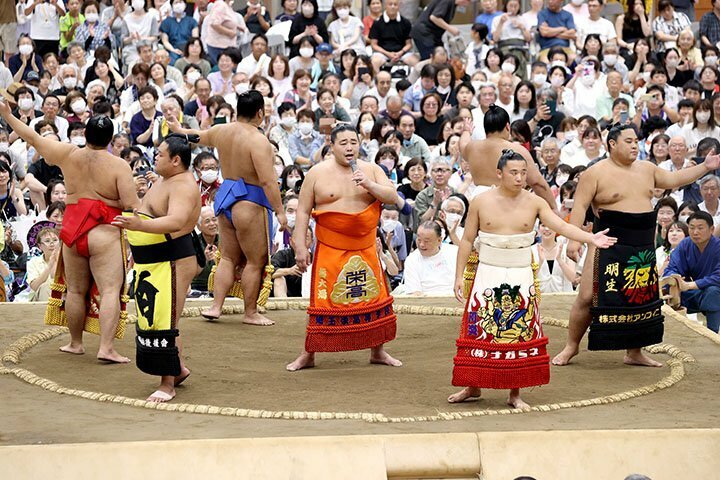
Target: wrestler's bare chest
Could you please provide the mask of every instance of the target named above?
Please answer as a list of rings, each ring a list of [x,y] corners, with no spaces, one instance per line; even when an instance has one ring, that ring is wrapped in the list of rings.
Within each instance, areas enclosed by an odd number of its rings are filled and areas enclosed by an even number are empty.
[[[629,169],[622,169],[610,164],[606,164],[597,172],[595,193],[592,204],[596,209],[609,208],[626,211],[648,211],[651,207],[650,200],[653,195],[653,190],[655,186],[653,171],[636,165]]]
[[[163,181],[154,184],[143,198],[141,204],[140,212],[148,214],[155,218],[167,215],[169,200],[169,186]]]

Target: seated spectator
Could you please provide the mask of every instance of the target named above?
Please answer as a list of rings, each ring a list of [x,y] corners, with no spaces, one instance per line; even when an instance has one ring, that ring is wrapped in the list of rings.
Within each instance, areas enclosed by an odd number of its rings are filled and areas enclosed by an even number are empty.
[[[107,23],[100,21],[99,12],[99,3],[95,0],[86,0],[82,5],[81,11],[85,21],[76,28],[75,33],[75,41],[84,46],[85,50],[92,55],[101,45],[110,48],[111,44],[110,33],[110,27]]]
[[[244,8],[240,9],[238,13],[242,16],[249,32],[256,35],[265,33],[271,26],[271,21],[269,13],[263,4],[260,0],[249,0]]]
[[[237,65],[237,72],[244,72],[250,78],[256,75],[267,76],[271,58],[267,55],[268,47],[268,39],[264,34],[260,33],[255,35],[251,42],[251,51],[250,55],[245,56],[242,61]]]
[[[373,52],[372,61],[376,71],[387,62],[393,63],[402,61],[412,66],[419,60],[411,53],[412,49],[411,31],[412,25],[408,19],[402,17],[399,12],[399,0],[385,0],[385,9],[382,15],[374,21],[369,31],[368,38]]]
[[[211,206],[203,206],[198,220],[197,227],[199,233],[198,237],[206,259],[206,265],[193,279],[191,283],[192,290],[204,293],[208,293],[208,278],[213,266],[215,265],[215,259],[219,243],[218,220]]]
[[[664,272],[669,263],[671,254],[678,246],[682,240],[689,236],[689,231],[686,223],[678,220],[671,223],[667,229],[667,234],[663,243],[663,244],[656,249],[656,263],[659,276],[664,276]]]
[[[413,212],[416,219],[415,226],[424,222],[431,221],[438,218],[440,207],[443,201],[456,191],[447,184],[452,172],[451,167],[441,160],[434,160],[430,165],[432,184],[419,193],[416,198]]]
[[[28,124],[33,129],[39,122],[44,120],[54,125],[57,129],[57,133],[62,142],[67,140],[67,131],[69,123],[66,119],[59,115],[60,111],[61,103],[60,99],[54,94],[50,94],[43,99],[42,108],[43,116],[37,117]]]
[[[572,292],[580,280],[579,276],[576,272],[576,265],[574,261],[567,257],[566,251],[567,247],[567,241],[562,237],[558,237],[556,233],[543,225],[540,225],[540,231],[541,241],[538,246],[539,262],[540,268],[538,272],[538,278],[540,282],[540,288],[542,292]]]
[[[214,203],[215,195],[221,184],[219,163],[216,157],[211,152],[203,152],[194,157],[195,174],[197,178],[198,185],[201,195],[201,202],[203,206],[209,206]]]
[[[301,40],[307,36],[310,36],[316,45],[327,42],[329,38],[325,23],[319,15],[317,0],[302,0],[300,3],[300,12],[292,22],[289,35],[290,58],[297,57],[300,53],[299,49],[304,47],[301,44]]]
[[[664,272],[665,277],[679,275],[678,282],[681,293],[681,305],[686,307],[689,313],[702,312],[707,319],[707,327],[717,334],[720,328],[720,238],[713,237],[713,219],[707,212],[697,212],[690,215],[688,222],[689,237],[682,240],[670,257],[670,261]]]
[[[284,212],[288,220],[287,227],[284,231],[280,231],[277,227],[277,222],[273,221],[273,226],[274,230],[273,239],[271,247],[271,252],[274,253],[283,249],[290,248],[290,241],[295,224],[296,215],[298,206],[298,197],[292,193],[283,197],[283,204]]]
[[[21,82],[28,79],[29,72],[35,72],[39,76],[43,71],[43,67],[42,58],[39,54],[35,52],[35,42],[31,39],[29,35],[23,34],[18,41],[18,53],[9,58],[8,66],[16,82]]]
[[[428,146],[437,146],[440,133],[440,129],[445,119],[440,110],[443,104],[440,96],[436,93],[429,93],[421,100],[420,107],[421,116],[416,120],[416,128],[417,134],[425,141]]]
[[[324,139],[314,127],[315,123],[315,114],[309,110],[300,110],[297,114],[297,129],[288,138],[288,145],[291,157],[297,165],[301,167],[306,172],[313,164],[312,160],[315,154],[323,145]]]
[[[330,23],[328,27],[329,42],[333,48],[338,54],[348,49],[353,49],[359,54],[365,54],[365,44],[362,33],[364,27],[362,21],[357,17],[351,14],[351,0],[334,0],[333,5],[337,18]]]
[[[664,52],[666,49],[676,47],[680,32],[691,26],[690,21],[685,13],[676,12],[671,0],[660,0],[657,5],[657,14],[652,23],[652,28],[656,43],[656,52]]]
[[[398,129],[403,136],[403,140],[400,154],[410,158],[414,157],[418,157],[424,160],[428,161],[432,156],[427,143],[425,140],[415,133],[416,127],[416,122],[414,116],[410,114],[402,114],[399,119],[399,125]]]
[[[14,174],[6,152],[0,153],[0,183],[0,216],[5,219],[10,219],[20,215],[25,215],[27,211],[21,188],[15,180]]]
[[[342,122],[350,122],[351,119],[348,113],[338,105],[336,105],[336,96],[330,89],[321,88],[317,94],[318,107],[315,111],[315,128],[319,129],[321,119],[326,118],[330,118]]]
[[[57,229],[60,230],[63,222],[65,209],[65,202],[61,201],[56,201],[51,203],[50,203],[45,213],[47,219],[55,224]]]
[[[53,281],[59,255],[60,251],[60,242],[58,234],[54,224],[48,221],[43,221],[35,224],[30,230],[28,234],[28,247],[32,249],[36,247],[40,249],[41,255],[31,258],[27,263],[27,277],[26,279],[31,291],[30,301],[46,301],[50,295],[50,285]]]
[[[294,241],[290,239],[290,248],[282,249],[275,253],[271,258],[271,262],[275,269],[272,276],[273,280],[273,296],[279,298],[308,296],[311,266],[305,273],[301,272],[295,261]],[[313,249],[313,228],[307,228],[307,244],[310,248],[310,256],[312,260]]]
[[[190,16],[186,15],[186,4],[184,0],[172,0],[172,15],[161,21],[159,29],[161,42],[170,56],[171,63],[175,63],[183,54],[183,50],[188,41],[193,37],[199,37],[199,31],[198,22]]]
[[[276,16],[274,23],[278,23],[290,21],[294,20],[298,13],[298,0],[281,0],[281,4],[282,12]]]
[[[408,255],[405,261],[403,282],[393,293],[417,296],[453,296],[456,260],[458,247],[452,244],[442,242],[442,231],[439,224],[432,221],[421,223],[417,232],[417,249]]]
[[[547,6],[539,12],[537,16],[538,27],[538,38],[539,46],[541,50],[538,55],[541,60],[546,58],[551,47],[562,47],[565,52],[569,55],[575,55],[570,45],[576,38],[577,33],[575,23],[572,14],[561,8],[563,4],[562,0],[548,0]]]
[[[700,191],[703,201],[698,206],[699,210],[707,213],[713,218],[713,222],[716,226],[720,224],[720,212],[719,199],[718,201],[720,190],[720,177],[711,174],[705,176],[698,181]]]
[[[147,147],[152,147],[152,136],[154,129],[156,118],[162,115],[157,109],[158,95],[156,89],[150,86],[146,86],[138,91],[138,96],[141,110],[132,116],[130,123],[130,135],[133,143]]]
[[[466,197],[458,192],[449,196],[446,200],[442,202],[438,219],[443,226],[445,236],[442,243],[451,243],[454,245],[459,246],[461,240],[464,232],[464,224],[469,204]]]

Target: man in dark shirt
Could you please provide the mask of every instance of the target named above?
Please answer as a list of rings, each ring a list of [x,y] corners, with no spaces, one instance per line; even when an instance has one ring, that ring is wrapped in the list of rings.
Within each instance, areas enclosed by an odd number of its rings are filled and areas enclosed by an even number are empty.
[[[57,166],[46,164],[48,163],[41,157],[32,163],[28,168],[27,174],[25,177],[26,184],[30,191],[30,197],[33,205],[40,205],[43,209],[45,206],[44,195],[49,181],[53,179],[63,179],[62,170]],[[52,133],[44,135],[45,138],[51,138],[60,141],[59,137]]]
[[[442,36],[446,31],[453,36],[458,36],[460,33],[456,27],[449,25],[455,14],[457,6],[466,6],[470,4],[469,0],[433,0],[420,15],[418,19],[413,25],[411,35],[420,54],[422,60],[429,58],[435,46],[443,45]]]
[[[290,248],[282,249],[275,253],[271,258],[271,262],[275,270],[273,274],[273,296],[278,298],[289,297],[302,297],[302,273],[296,263],[294,247],[294,242],[291,238],[290,243]],[[312,229],[308,227],[307,240],[307,245],[313,245],[313,240]]]
[[[417,63],[417,59],[409,53],[412,48],[412,42],[410,36],[412,26],[411,22],[399,14],[399,0],[385,0],[385,11],[382,16],[375,21],[370,29],[369,36],[373,52],[372,61],[376,72],[386,61],[395,62],[401,60],[411,65]]]

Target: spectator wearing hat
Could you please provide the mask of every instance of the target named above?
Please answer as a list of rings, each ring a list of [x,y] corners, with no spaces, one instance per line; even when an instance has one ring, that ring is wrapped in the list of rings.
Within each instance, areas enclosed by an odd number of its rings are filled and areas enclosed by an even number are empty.
[[[335,74],[339,73],[337,68],[332,61],[333,47],[328,43],[320,43],[316,49],[315,56],[317,62],[313,64],[311,71],[311,76],[313,80],[311,85],[311,89],[316,90],[320,79],[327,73],[330,72]]]
[[[58,258],[60,251],[60,240],[54,223],[49,221],[41,221],[32,226],[27,237],[28,247],[31,249],[37,247],[43,253],[27,261],[27,282],[32,293],[30,297],[31,301],[46,301],[50,295],[50,284],[52,283],[57,266]]]

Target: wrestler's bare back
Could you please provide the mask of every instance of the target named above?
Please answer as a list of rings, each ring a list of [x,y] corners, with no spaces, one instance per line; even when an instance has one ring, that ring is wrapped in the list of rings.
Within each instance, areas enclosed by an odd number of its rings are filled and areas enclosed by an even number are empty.
[[[125,209],[131,209],[138,204],[138,200],[129,165],[123,160],[104,150],[85,148],[77,148],[69,154],[66,158],[48,159],[62,168],[67,192],[67,204],[77,203],[80,198],[85,198],[102,200],[109,206]]]
[[[211,143],[217,148],[221,170],[224,178],[235,180],[241,178],[252,184],[259,185],[260,179],[253,160],[258,161],[252,157],[263,151],[267,144],[267,138],[255,127],[247,123],[233,122],[228,124],[215,126],[209,132]],[[266,160],[272,165],[272,157]]]
[[[655,166],[649,162],[635,161],[628,166],[623,166],[609,159],[604,159],[585,171],[581,177],[575,197],[575,203],[586,204],[578,201],[589,197],[590,202],[596,214],[602,209],[613,210],[632,213],[648,212],[653,210],[651,200],[655,186]]]
[[[144,197],[138,212],[147,214],[155,218],[166,216],[170,208],[170,204],[178,201],[177,199],[196,199],[187,213],[185,222],[177,231],[171,234],[171,238],[176,238],[191,232],[194,228],[197,221],[200,215],[201,204],[197,189],[197,185],[191,173],[188,172],[175,175],[167,179],[161,178],[156,182],[152,186]]]
[[[542,199],[527,191],[523,190],[515,197],[502,195],[499,188],[494,188],[479,195],[471,202],[477,215],[477,225],[481,232],[505,235],[512,235],[532,232],[541,209],[547,206]]]
[[[518,144],[499,138],[492,137],[481,140],[473,140],[467,146],[465,152],[465,157],[470,165],[470,171],[475,185],[488,186],[499,185],[499,180],[497,176],[497,163],[504,149],[511,149],[523,156],[528,162],[528,169],[537,168],[525,148]]]
[[[325,210],[340,211],[348,213],[356,213],[363,210],[377,200],[365,189],[355,184],[352,178],[353,172],[348,168],[344,168],[334,161],[325,161],[311,167],[303,182],[311,185],[314,198],[313,208],[317,210]],[[357,163],[358,169],[362,170],[366,176],[379,183],[384,179],[378,177],[379,173],[387,181],[386,176],[379,167],[370,163],[361,161]]]

